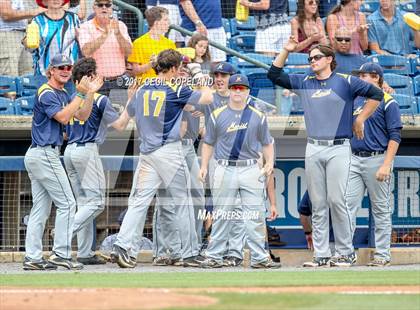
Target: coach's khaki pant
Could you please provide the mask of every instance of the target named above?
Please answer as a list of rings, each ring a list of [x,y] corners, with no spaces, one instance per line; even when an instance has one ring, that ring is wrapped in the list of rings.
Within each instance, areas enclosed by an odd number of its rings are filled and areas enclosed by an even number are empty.
[[[32,57],[30,53],[25,49],[21,42],[25,34],[24,32],[16,31],[0,31],[0,75],[4,75],[17,76],[33,73],[33,66]]]

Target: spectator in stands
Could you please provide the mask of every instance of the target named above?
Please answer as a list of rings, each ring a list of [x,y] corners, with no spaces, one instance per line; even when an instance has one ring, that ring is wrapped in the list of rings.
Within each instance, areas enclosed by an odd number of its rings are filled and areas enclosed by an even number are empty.
[[[161,7],[153,7],[146,10],[145,15],[149,27],[149,31],[134,41],[132,54],[128,58],[129,63],[127,69],[130,75],[139,77],[139,83],[144,83],[145,79],[158,76],[151,66],[154,60],[161,51],[168,49],[175,49],[176,47],[174,42],[163,36],[169,30],[169,22],[168,9]]]
[[[76,14],[82,22],[85,18],[87,18],[87,7],[86,0],[70,0],[70,1],[66,7],[65,5],[66,10],[67,10]]]
[[[327,20],[327,30],[330,41],[333,47],[336,47],[335,35],[336,29],[343,27],[347,28],[351,34],[351,44],[350,53],[355,54],[362,54],[368,47],[368,36],[367,32],[369,27],[367,24],[365,15],[360,10],[361,0],[341,0],[340,5],[337,5],[331,12]]]
[[[318,9],[318,4],[316,0],[298,0],[297,7],[297,15],[291,21],[291,32],[294,37],[297,38],[299,43],[295,51],[297,52],[308,53],[312,46],[320,43],[325,45],[329,43],[326,37],[323,22],[319,16]]]
[[[210,54],[208,41],[207,37],[199,33],[195,33],[190,39],[187,46],[195,49],[195,57],[192,61],[201,65],[202,73],[205,74],[209,74],[211,69],[211,56]]]
[[[351,33],[346,27],[340,27],[335,33],[334,41],[333,45],[336,53],[335,56],[337,64],[336,71],[340,73],[351,74],[352,71],[356,70],[361,67],[361,65],[367,62],[365,56],[358,54],[354,54],[350,53],[351,48],[351,44],[352,38]]]
[[[122,22],[117,20],[112,17],[112,0],[95,0],[93,8],[95,14],[94,18],[82,24],[79,31],[79,42],[83,55],[94,58],[97,64],[97,73],[104,78],[104,84],[100,91],[104,95],[109,96],[110,90],[124,86],[123,79],[126,69],[126,59],[132,51],[132,43],[128,33],[126,25]]]
[[[291,33],[291,29],[288,20],[288,0],[261,0],[256,2],[252,2],[248,0],[241,0],[241,4],[254,11],[256,22],[256,36],[255,51],[267,54],[273,56],[280,51],[287,42]]]
[[[371,25],[369,29],[369,48],[374,52],[378,54],[386,54],[407,55],[413,52],[410,42],[414,39],[416,48],[420,48],[420,31],[415,31],[406,24],[403,19],[403,12],[396,8],[393,0],[380,0],[380,7],[368,17],[368,21]]]
[[[319,5],[319,14],[321,18],[327,17],[331,10],[337,5],[338,1],[336,0],[320,0],[318,1]]]
[[[218,43],[223,46],[226,46],[227,36],[222,23],[221,4],[221,0],[215,0],[211,1],[207,0],[180,0],[182,21],[181,26],[190,31],[196,31],[208,37],[209,40]],[[223,51],[211,46],[210,51],[213,63],[214,62],[226,61],[226,53]],[[185,41],[188,42],[189,38],[187,37]]]
[[[26,9],[23,0],[2,0],[0,3],[0,40],[3,44],[0,45],[0,74],[3,75],[18,76],[32,72],[32,63],[31,56],[25,49],[21,43],[25,35],[25,31],[27,24],[27,20],[45,11],[43,8],[31,9]]]
[[[148,9],[154,6],[165,7],[168,11],[168,13],[170,24],[180,25],[181,23],[181,17],[179,7],[179,0],[146,0],[146,4]],[[184,41],[183,35],[177,31],[173,30],[170,30],[168,37],[168,38],[174,42],[178,45],[181,46]]]
[[[63,6],[68,4],[69,0],[58,1],[54,0],[36,0],[37,5],[48,10],[36,16],[33,20],[39,27],[40,40],[39,47],[33,50],[34,75],[43,75],[47,82],[46,72],[50,61],[55,55],[60,54],[68,56],[73,64],[79,57],[79,49],[76,38],[76,31],[79,26],[80,21],[77,15],[71,12],[65,11]],[[69,93],[73,93],[75,89],[73,82],[69,80],[66,84],[65,87]],[[23,44],[27,45],[25,39]]]

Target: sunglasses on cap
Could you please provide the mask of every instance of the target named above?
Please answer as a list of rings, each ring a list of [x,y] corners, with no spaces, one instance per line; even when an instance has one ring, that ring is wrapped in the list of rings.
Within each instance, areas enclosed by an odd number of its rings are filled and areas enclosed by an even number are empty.
[[[323,58],[328,56],[321,54],[316,55],[311,57],[308,57],[308,62],[311,63],[312,61],[313,60],[318,61]]]
[[[112,3],[96,3],[95,5],[99,8],[105,8],[103,7],[110,8],[112,5]]]
[[[55,67],[56,68],[62,71],[71,71],[73,66],[71,65],[63,65]]]
[[[231,90],[238,91],[236,90],[243,91],[248,90],[249,88],[243,85],[234,85],[230,87]]]
[[[335,37],[335,40],[339,42],[344,42],[348,43],[351,42],[351,38],[347,37]]]

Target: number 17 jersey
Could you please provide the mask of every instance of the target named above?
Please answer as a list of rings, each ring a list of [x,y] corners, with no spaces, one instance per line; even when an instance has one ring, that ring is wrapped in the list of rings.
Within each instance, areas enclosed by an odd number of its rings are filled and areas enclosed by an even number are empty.
[[[144,84],[136,93],[129,102],[127,108],[128,115],[132,117],[135,116],[137,129],[140,143],[140,153],[147,154],[156,150],[166,144],[181,140],[180,131],[183,109],[187,103],[194,105],[197,103],[201,95],[199,92],[192,91],[190,87],[179,85],[174,85],[155,78],[154,83]]]

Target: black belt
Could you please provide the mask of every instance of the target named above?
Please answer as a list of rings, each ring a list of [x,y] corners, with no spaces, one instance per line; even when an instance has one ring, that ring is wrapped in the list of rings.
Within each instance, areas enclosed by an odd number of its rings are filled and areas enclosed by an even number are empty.
[[[257,161],[256,159],[240,160],[227,160],[221,159],[216,162],[220,165],[227,166],[231,166],[242,167],[249,166],[253,165],[257,163]]]
[[[194,140],[192,139],[182,139],[182,145],[194,145]]]
[[[347,139],[343,138],[342,139],[326,140],[320,140],[309,138],[307,139],[308,143],[310,143],[315,145],[326,146],[340,145],[344,144]]]
[[[76,142],[75,145],[76,143],[76,147],[85,147],[86,145],[87,144],[92,143],[96,143],[93,141],[90,141],[81,143]]]
[[[360,151],[358,152],[353,152],[353,155],[360,157],[370,157],[380,155],[385,153],[385,151],[378,151],[370,152],[364,151]]]
[[[55,145],[48,145],[42,146],[34,144],[31,144],[30,148],[32,149],[38,147],[52,147],[50,148],[54,149],[59,146]]]

